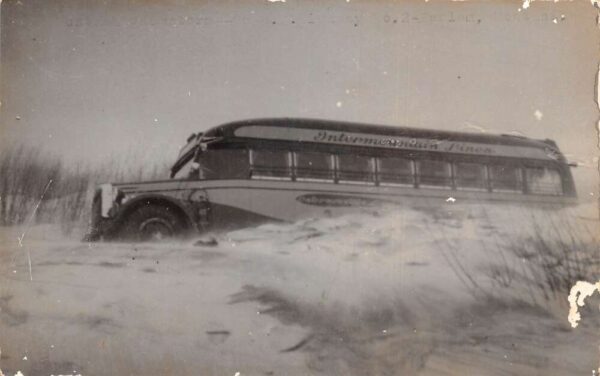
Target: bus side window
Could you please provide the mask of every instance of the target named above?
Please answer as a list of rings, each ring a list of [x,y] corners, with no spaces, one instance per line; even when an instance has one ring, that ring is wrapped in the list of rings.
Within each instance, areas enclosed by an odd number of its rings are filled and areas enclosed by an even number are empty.
[[[548,195],[562,195],[562,184],[559,172],[553,169],[545,168],[526,168],[526,178],[528,190],[530,193]]]
[[[295,176],[299,179],[333,179],[332,155],[327,153],[313,152],[297,152],[295,155]]]
[[[397,184],[414,185],[414,164],[412,160],[401,158],[395,158],[391,157],[389,158],[380,158],[377,160],[378,166],[377,165],[378,178],[381,183],[388,183]]]
[[[199,160],[201,179],[247,179],[249,174],[248,151],[244,149],[221,149],[217,150],[210,150],[202,154]]]
[[[491,187],[493,191],[503,192],[501,191],[510,192],[523,192],[523,186],[521,170],[519,167],[505,165],[490,165],[488,170]]]
[[[443,187],[452,188],[451,167],[450,163],[441,161],[431,160],[419,160],[417,163],[417,169],[419,184],[424,186]]]
[[[268,150],[250,150],[251,164],[251,169],[252,177],[278,177],[289,178],[291,177],[290,160],[290,153],[286,151]]]
[[[338,179],[341,181],[358,181],[369,182],[374,181],[374,171],[373,158],[365,156],[350,154],[337,155],[338,167]]]
[[[455,163],[454,167],[455,181],[457,188],[485,190],[486,188],[486,170],[485,165],[474,163]]]

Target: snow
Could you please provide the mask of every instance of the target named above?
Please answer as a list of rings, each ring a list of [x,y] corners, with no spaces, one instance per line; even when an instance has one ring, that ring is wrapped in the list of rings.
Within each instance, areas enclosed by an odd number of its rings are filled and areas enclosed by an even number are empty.
[[[597,331],[593,325],[594,309],[582,312],[583,319],[576,330],[569,328],[567,296],[546,300],[529,285],[514,281],[504,288],[490,277],[494,265],[517,270],[522,262],[506,249],[567,218],[588,231],[583,234],[597,234],[597,210],[593,205],[553,212],[516,206],[469,206],[453,201],[433,210],[378,210],[335,218],[308,219],[291,224],[271,224],[215,235],[217,245],[197,246],[198,238],[183,241],[146,244],[110,243],[84,243],[60,236],[55,226],[29,227],[21,249],[16,241],[23,228],[0,228],[0,324],[1,370],[10,376],[19,370],[26,375],[80,373],[84,375],[145,374],[212,375],[275,375],[390,374],[394,375],[519,374],[587,374],[597,367]],[[32,262],[32,281],[23,247],[29,249]]]

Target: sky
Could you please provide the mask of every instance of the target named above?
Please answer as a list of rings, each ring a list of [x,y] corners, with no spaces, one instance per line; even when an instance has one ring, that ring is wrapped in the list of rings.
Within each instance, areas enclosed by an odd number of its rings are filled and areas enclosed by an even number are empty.
[[[357,0],[293,1],[144,1],[4,0],[1,5],[0,47],[0,145],[26,143],[63,157],[66,162],[101,162],[130,155],[133,163],[172,160],[189,134],[232,120],[266,117],[307,117],[450,130],[498,133],[514,132],[535,138],[554,138],[568,158],[584,165],[574,170],[582,197],[597,188],[598,137],[595,128],[599,117],[595,85],[599,59],[600,31],[596,23],[597,11],[588,1],[534,2],[525,10],[519,1],[466,2]]]

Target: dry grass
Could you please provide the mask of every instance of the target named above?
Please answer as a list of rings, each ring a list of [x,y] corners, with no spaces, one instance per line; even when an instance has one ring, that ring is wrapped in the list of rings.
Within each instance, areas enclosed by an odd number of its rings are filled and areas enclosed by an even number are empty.
[[[0,226],[8,226],[29,223],[52,223],[61,224],[63,231],[67,233],[74,228],[85,226],[89,217],[90,204],[94,189],[100,183],[112,181],[150,180],[167,177],[167,163],[156,163],[146,166],[139,164],[142,158],[129,158],[121,163],[117,160],[94,166],[83,164],[65,165],[59,157],[50,155],[45,151],[21,145],[0,150]],[[137,167],[130,162],[136,160]]]
[[[600,237],[591,228],[597,224],[579,224],[576,218],[565,216],[553,216],[549,214],[545,217],[535,217],[525,218],[521,227],[528,231],[499,234],[480,239],[478,244],[489,257],[475,268],[467,262],[459,242],[444,235],[437,245],[446,262],[472,296],[491,299],[506,298],[518,298],[538,306],[542,306],[556,302],[565,302],[571,288],[578,280],[596,281],[600,273]],[[484,272],[480,273],[482,267]]]
[[[600,270],[600,240],[597,233],[592,233],[589,227],[576,224],[574,219],[566,218],[547,220],[542,224],[534,219],[531,233],[520,241],[512,239],[509,244],[508,251],[520,264],[519,268],[513,268],[514,280],[520,280],[540,293],[545,300],[550,300],[567,296],[572,286],[579,280],[592,281],[597,280]],[[506,271],[496,274],[501,278],[510,273]],[[506,265],[504,269],[510,269]]]

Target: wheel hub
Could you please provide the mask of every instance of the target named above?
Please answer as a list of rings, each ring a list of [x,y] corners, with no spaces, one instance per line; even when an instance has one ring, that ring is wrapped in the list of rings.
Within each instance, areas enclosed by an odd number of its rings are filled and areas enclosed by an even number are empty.
[[[160,240],[171,237],[174,232],[172,227],[170,223],[164,219],[158,218],[151,218],[141,223],[139,228],[139,232],[141,240]]]

